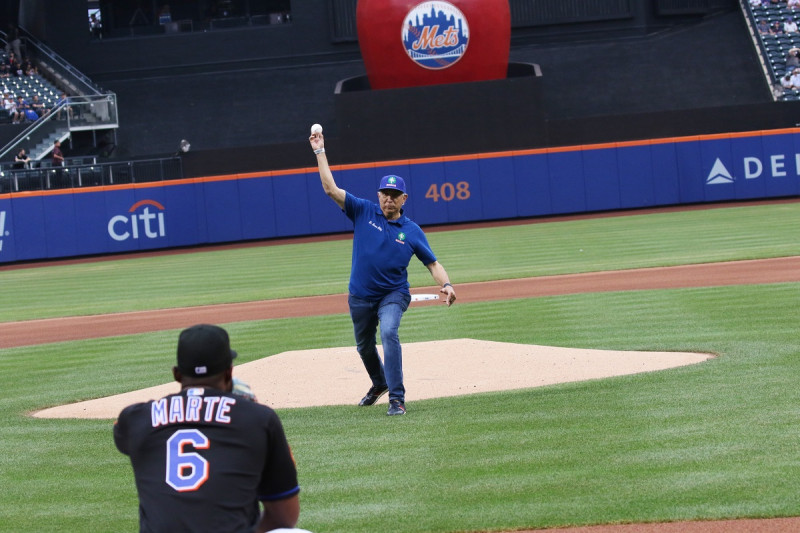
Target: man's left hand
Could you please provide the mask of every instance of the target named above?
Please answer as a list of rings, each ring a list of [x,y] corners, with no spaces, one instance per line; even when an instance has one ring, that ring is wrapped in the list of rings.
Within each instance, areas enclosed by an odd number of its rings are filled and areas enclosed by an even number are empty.
[[[439,292],[446,295],[444,299],[445,303],[450,306],[454,303],[456,299],[456,295],[455,291],[451,285],[448,285],[442,288],[441,288]]]

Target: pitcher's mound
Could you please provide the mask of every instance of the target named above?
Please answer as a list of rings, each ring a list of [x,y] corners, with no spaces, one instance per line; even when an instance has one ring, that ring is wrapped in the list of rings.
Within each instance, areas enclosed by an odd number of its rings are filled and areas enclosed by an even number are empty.
[[[638,352],[564,348],[464,339],[403,344],[403,358],[407,401],[541,386],[660,370],[702,362],[712,357],[708,354],[677,352]],[[330,405],[355,405],[371,385],[355,348],[349,347],[285,352],[234,367],[234,376],[248,383],[260,401],[278,409]],[[175,382],[128,393],[51,408],[34,413],[37,418],[116,418],[122,408],[130,404],[163,397],[180,389]],[[170,366],[165,363],[164,374],[170,375]],[[384,396],[381,403],[389,400]]]

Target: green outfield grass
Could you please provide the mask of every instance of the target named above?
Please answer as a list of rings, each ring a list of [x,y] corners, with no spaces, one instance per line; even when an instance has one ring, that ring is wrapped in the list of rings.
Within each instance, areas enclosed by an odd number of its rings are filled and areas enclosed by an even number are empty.
[[[431,244],[455,283],[595,271],[796,255],[800,254],[800,203],[779,204],[629,216],[428,233]],[[0,321],[176,307],[300,296],[345,293],[350,266],[351,241],[346,237],[339,241],[204,251],[193,253],[54,266],[1,272],[5,305],[0,306]],[[411,286],[428,286],[433,283],[427,270],[414,259],[409,269]]]
[[[332,407],[280,410],[300,471],[302,512],[299,526],[318,532],[444,532],[512,529],[602,523],[800,515],[798,449],[800,350],[798,335],[800,283],[622,292],[411,308],[400,331],[404,342],[466,337],[497,341],[622,350],[670,350],[714,352],[720,357],[697,365],[652,373],[517,391],[411,402],[406,417],[386,418],[383,408]],[[137,502],[129,462],[113,446],[110,421],[32,419],[29,410],[132,390],[168,381],[178,331],[164,332],[0,350],[0,531],[33,532],[48,530],[99,532],[137,531]],[[465,281],[800,254],[800,204],[778,204],[430,233],[431,243],[456,284]],[[180,254],[0,272],[4,290],[3,320],[141,309],[314,294],[345,292],[349,261],[349,241]],[[344,346],[353,343],[348,315],[226,324],[242,363],[287,350]],[[421,265],[411,272],[414,285],[430,285],[428,273]],[[430,354],[458,365],[458,353]]]

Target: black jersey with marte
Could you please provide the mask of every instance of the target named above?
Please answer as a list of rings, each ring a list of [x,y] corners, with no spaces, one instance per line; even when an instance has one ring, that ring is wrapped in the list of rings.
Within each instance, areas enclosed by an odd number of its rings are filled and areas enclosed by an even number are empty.
[[[114,440],[119,451],[129,456],[132,464],[139,498],[140,532],[208,531],[221,532],[251,532],[260,517],[259,501],[280,500],[297,494],[299,489],[295,464],[279,417],[270,407],[218,390],[196,387],[160,399],[132,405],[123,409],[114,427]]]

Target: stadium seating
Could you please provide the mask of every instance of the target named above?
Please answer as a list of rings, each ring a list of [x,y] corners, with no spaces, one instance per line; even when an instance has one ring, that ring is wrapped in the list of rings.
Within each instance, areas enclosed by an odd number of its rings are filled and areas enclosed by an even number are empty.
[[[39,74],[35,74],[31,76],[22,76],[18,77],[13,75],[6,78],[0,78],[0,92],[4,93],[9,92],[16,99],[19,95],[29,101],[35,93],[47,108],[52,108],[58,99],[60,92],[54,85]],[[7,61],[7,55],[4,51],[0,51],[0,61]],[[0,113],[3,117],[2,120],[6,120],[7,116],[5,113]]]
[[[757,30],[758,21],[765,20],[770,24],[778,21],[782,23],[789,17],[800,23],[800,10],[787,9],[785,1],[779,4],[753,7],[748,5],[747,14],[754,32],[754,37],[757,41],[766,63],[770,83],[777,89],[780,85],[780,78],[786,73],[786,59],[788,51],[794,47],[800,47],[800,32],[780,35],[760,34]],[[776,99],[786,101],[800,100],[800,90],[794,89],[782,89],[782,93],[776,93]]]

